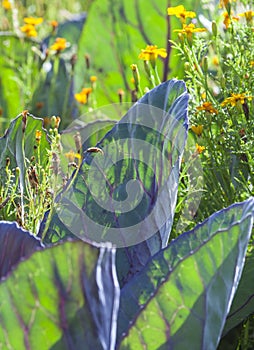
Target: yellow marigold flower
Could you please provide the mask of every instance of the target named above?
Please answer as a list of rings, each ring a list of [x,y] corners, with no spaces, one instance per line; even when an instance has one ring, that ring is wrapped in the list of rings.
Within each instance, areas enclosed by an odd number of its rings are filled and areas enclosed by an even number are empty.
[[[97,76],[91,76],[90,79],[91,82],[93,83],[97,81]]]
[[[35,37],[37,36],[37,32],[34,25],[28,24],[23,25],[25,26],[20,27],[20,30],[28,37]]]
[[[217,55],[215,55],[214,57],[213,55],[212,62],[215,66],[217,66],[219,65],[219,60]]]
[[[58,53],[61,51],[62,51],[67,47],[67,43],[65,38],[63,38],[57,37],[59,38],[56,38],[55,42],[50,46],[50,50],[55,51]]]
[[[26,24],[35,26],[36,25],[41,24],[43,22],[43,18],[41,17],[37,18],[33,17],[26,17],[23,19]]]
[[[86,104],[87,103],[89,94],[92,92],[92,88],[83,88],[81,92],[80,93],[76,93],[74,96],[77,101],[82,104]]]
[[[10,1],[6,0],[3,0],[2,2],[2,6],[4,9],[8,11],[9,10],[12,8]]]
[[[87,95],[80,93],[76,93],[74,96],[77,101],[82,104],[86,104],[87,102]]]
[[[192,34],[195,33],[199,32],[203,32],[208,31],[204,28],[197,28],[196,29],[195,24],[191,23],[187,25],[185,24],[183,24],[183,29],[175,29],[174,32],[178,32],[183,34],[188,36],[186,37],[190,39],[192,38]]]
[[[158,49],[156,45],[148,45],[147,44],[146,49],[142,49],[140,54],[139,54],[138,58],[141,59],[148,61],[155,61],[157,58],[159,56],[163,58],[166,58],[167,56],[166,48],[165,50],[164,48]]]
[[[205,147],[203,146],[201,146],[196,143],[196,150],[198,154],[201,154],[205,149]]]
[[[221,104],[222,108],[223,107],[227,105],[231,105],[233,107],[237,105],[235,104],[243,104],[245,103],[245,99],[251,100],[254,97],[252,96],[246,96],[246,94],[244,93],[239,93],[237,94],[233,93],[232,92],[231,97],[226,98]]]
[[[37,130],[36,131],[35,135],[36,139],[36,142],[39,143],[40,143],[42,132],[43,131]]]
[[[201,136],[203,129],[203,125],[193,126],[195,125],[191,126],[191,130],[198,136]]]
[[[254,67],[254,61],[251,61],[250,64],[251,67]]]
[[[76,153],[72,150],[66,153],[65,154],[65,155],[69,161],[70,162],[74,162],[75,158],[77,159],[81,159],[81,155],[78,153]]]
[[[191,11],[186,11],[186,10],[183,5],[178,5],[180,6],[173,7],[169,7],[167,10],[167,12],[169,16],[174,15],[178,18],[180,18],[181,22],[184,23],[186,22],[186,18],[192,18],[196,17],[196,13]]]
[[[199,111],[205,111],[212,114],[218,114],[218,112],[213,106],[211,102],[205,102],[200,106],[199,106],[195,108]]]
[[[252,10],[248,11],[247,11],[243,13],[238,14],[238,16],[242,17],[246,17],[245,18],[247,22],[247,23],[251,23],[252,21],[253,16],[254,18],[254,11],[250,11]]]
[[[206,92],[202,92],[204,93],[201,93],[201,98],[204,100],[206,100]]]

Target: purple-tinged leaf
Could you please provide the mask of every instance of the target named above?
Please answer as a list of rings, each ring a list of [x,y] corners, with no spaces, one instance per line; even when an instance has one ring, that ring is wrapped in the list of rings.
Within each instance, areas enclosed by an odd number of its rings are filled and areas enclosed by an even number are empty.
[[[28,232],[17,226],[16,222],[10,222],[0,221],[0,278],[5,277],[22,258],[26,258],[30,256],[35,250],[42,248],[40,240],[35,237]]]
[[[132,279],[121,291],[118,328],[118,349],[128,349],[167,350],[197,349],[208,350],[216,349],[237,287],[242,273],[248,242],[253,224],[254,210],[254,199],[252,198],[244,202],[235,204],[214,214],[191,231],[183,234],[149,261],[145,268]]]
[[[73,182],[63,194],[61,198],[61,205],[58,212],[59,217],[70,232],[86,241],[109,242],[120,248],[117,252],[117,271],[121,287],[136,273],[141,270],[148,260],[152,256],[167,244],[172,225],[177,194],[180,163],[186,140],[188,127],[187,112],[188,96],[184,82],[173,79],[162,84],[150,91],[134,105],[130,109],[127,113],[105,136],[96,146],[102,153],[85,153],[83,164]]]
[[[17,267],[0,286],[0,348],[25,350],[29,349],[38,350],[58,349],[67,350],[95,349],[100,350],[115,350],[117,314],[119,305],[119,289],[115,267],[115,250],[105,246],[99,249],[80,241],[69,242],[39,251],[33,254],[29,259],[22,262]]]

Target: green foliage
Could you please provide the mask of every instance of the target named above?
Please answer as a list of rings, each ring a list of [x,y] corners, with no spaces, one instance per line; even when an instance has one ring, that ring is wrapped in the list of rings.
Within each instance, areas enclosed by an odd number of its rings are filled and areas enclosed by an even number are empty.
[[[251,0],[220,1],[222,8],[209,1],[185,1],[180,4],[197,13],[195,18],[167,16],[168,2],[103,0],[43,3],[39,0],[34,3],[30,1],[3,1],[0,11],[0,124],[2,136],[0,142],[0,269],[7,278],[1,281],[0,343],[2,348],[63,349],[178,349],[187,348],[199,349],[248,350],[253,348],[254,313],[253,296],[253,236],[246,251],[253,220],[253,199],[233,205],[253,195],[254,154],[253,149],[254,136],[253,13]],[[156,191],[151,172],[138,163],[134,166],[125,160],[109,171],[109,182],[114,191],[114,200],[123,200],[126,195],[126,183],[133,177],[141,180],[148,194],[145,202],[126,219],[117,212],[109,216],[96,205],[86,181],[86,174],[97,155],[86,151],[90,147],[102,147],[127,135],[133,140],[141,135],[172,158],[174,166],[171,173],[164,173],[160,162],[151,169],[175,177],[173,181],[166,182],[167,194],[159,212],[163,215],[170,213],[168,222],[151,238],[131,247],[118,249],[115,263],[115,251],[105,246],[100,249],[81,242],[68,242],[52,248],[51,244],[74,236],[72,210],[81,210],[108,228],[116,226],[116,221],[133,223],[147,213],[151,192],[155,197]],[[190,131],[183,137],[175,138],[180,152],[174,152],[171,143],[164,142],[150,131],[132,126],[128,131],[120,122],[110,131],[114,123],[105,119],[118,119],[130,106],[121,102],[131,101],[159,107],[168,116],[178,114],[186,132],[187,123],[182,120],[183,104],[179,96],[182,92],[165,81],[170,77],[184,78],[190,96],[189,111]],[[138,61],[138,56],[147,44],[165,48],[167,56]],[[42,17],[43,23],[34,26],[35,37],[21,29],[27,16]],[[83,113],[82,126],[77,122],[70,130],[58,131],[59,119],[50,115],[61,115],[63,129],[76,117]],[[52,45],[58,37],[66,38],[67,42],[60,50],[53,50]],[[62,207],[68,188],[74,191],[71,206]],[[106,199],[96,172],[94,178],[96,193]],[[179,129],[166,118],[169,134],[177,136]],[[195,33],[185,32],[185,25],[191,23],[202,29]],[[82,153],[75,141],[80,132],[84,138]],[[50,247],[28,257],[42,242]],[[102,114],[95,108],[108,103],[112,106]],[[121,151],[130,156],[133,150],[126,143]],[[103,119],[101,129],[89,121]],[[215,212],[204,224],[194,226]],[[65,221],[55,213],[66,213]],[[121,299],[119,304],[119,289],[116,274],[121,288]],[[33,117],[26,109],[45,120]],[[186,151],[181,154],[187,136]],[[56,20],[60,23],[54,27],[51,20]],[[156,119],[149,110],[147,117]],[[192,231],[182,234],[186,227]],[[227,210],[216,212],[229,206]]]

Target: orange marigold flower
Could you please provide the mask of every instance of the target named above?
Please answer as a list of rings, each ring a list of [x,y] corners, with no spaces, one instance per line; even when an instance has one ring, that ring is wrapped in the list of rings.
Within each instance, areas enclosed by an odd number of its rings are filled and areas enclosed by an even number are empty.
[[[156,60],[158,56],[165,58],[167,57],[167,54],[166,49],[162,48],[158,49],[156,45],[148,45],[147,44],[146,49],[142,49],[140,54],[139,54],[138,58],[141,59],[148,61],[154,61]]]
[[[26,17],[23,19],[26,24],[35,26],[36,25],[41,24],[43,22],[43,18],[41,17],[37,18],[33,17]]]
[[[198,136],[201,136],[203,129],[203,125],[193,126],[195,125],[191,126],[191,130]]]
[[[167,10],[167,12],[169,16],[174,15],[178,18],[180,18],[181,22],[184,23],[186,22],[186,18],[192,18],[196,17],[196,13],[192,11],[186,11],[186,10],[183,5],[178,5],[180,6],[173,7],[169,7]]]
[[[56,38],[55,42],[50,46],[50,50],[55,51],[58,53],[61,51],[62,51],[67,47],[67,43],[65,38],[57,37],[59,38]]]
[[[42,132],[43,131],[37,130],[36,131],[35,135],[36,139],[36,142],[39,143],[40,143]]]
[[[246,99],[250,100],[254,97],[252,96],[246,96],[246,94],[245,93],[241,93],[235,94],[236,93],[231,93],[231,97],[226,98],[221,104],[222,108],[223,107],[227,105],[231,105],[233,107],[240,103],[240,104],[244,104]]]
[[[54,31],[58,26],[58,22],[56,20],[52,20],[51,22],[50,20],[50,24],[52,27]]]
[[[201,146],[196,143],[196,150],[198,154],[201,154],[205,149],[205,147],[203,146]]]
[[[199,106],[195,108],[199,111],[205,111],[212,114],[218,114],[218,112],[213,106],[211,102],[206,102],[208,101],[204,102],[201,106]]]
[[[10,2],[11,1],[5,0],[2,1],[2,6],[4,9],[8,11],[9,10],[13,7],[12,6]]]
[[[224,21],[223,22],[227,30],[231,22],[231,17],[234,20],[238,21],[239,19],[240,18],[235,16],[231,16],[227,13],[229,12],[225,12],[223,13],[224,19]]]
[[[92,88],[88,87],[90,88],[83,88],[81,92],[81,93],[86,95],[89,96],[89,95],[92,91]]]

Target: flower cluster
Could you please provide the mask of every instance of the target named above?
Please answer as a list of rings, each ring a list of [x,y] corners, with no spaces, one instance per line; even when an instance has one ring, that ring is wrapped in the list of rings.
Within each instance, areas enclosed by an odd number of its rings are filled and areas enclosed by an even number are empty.
[[[204,28],[197,28],[194,23],[192,23],[186,24],[186,19],[189,18],[193,19],[192,18],[196,17],[196,13],[192,11],[188,11],[184,8],[185,7],[181,5],[179,6],[174,7],[170,7],[166,10],[169,16],[173,16],[173,15],[180,19],[181,22],[183,26],[182,29],[175,29],[174,31],[182,34],[187,36],[187,40],[188,39],[190,43],[192,38],[193,33],[197,33],[204,32],[207,30]]]
[[[24,20],[24,25],[19,29],[28,37],[36,37],[38,34],[36,28],[36,26],[42,23],[43,22],[43,18],[41,17],[37,18],[33,17],[26,17],[22,20]]]

